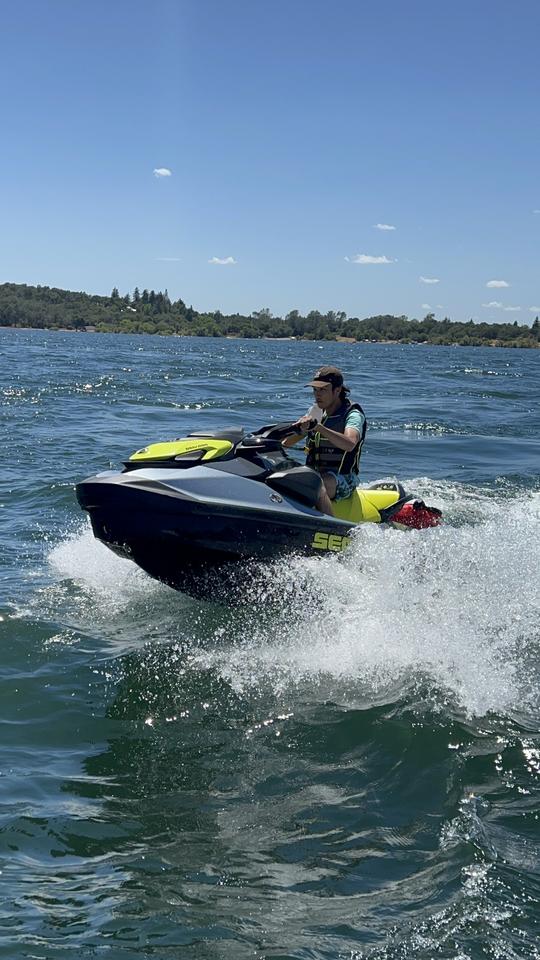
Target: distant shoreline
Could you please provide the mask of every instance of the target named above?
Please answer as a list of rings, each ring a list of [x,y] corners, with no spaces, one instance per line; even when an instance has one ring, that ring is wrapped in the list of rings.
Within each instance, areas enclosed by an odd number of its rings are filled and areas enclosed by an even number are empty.
[[[360,344],[373,344],[393,346],[400,345],[415,347],[468,347],[496,349],[530,350],[540,348],[540,342],[522,344],[493,340],[475,344],[458,342],[446,343],[431,342],[426,340],[422,341],[379,339],[368,338],[362,339],[335,337],[326,337],[320,340],[309,337],[294,336],[282,337],[273,337],[264,335],[256,336],[248,336],[241,334],[228,334],[205,336],[189,333],[163,333],[159,332],[142,334],[133,331],[103,330],[67,327],[38,327],[0,324],[0,329],[18,330],[27,332],[38,331],[51,333],[88,334],[112,334],[122,336],[134,336],[141,335],[182,338],[242,340],[261,340],[269,342],[326,343],[342,343],[351,345]]]
[[[136,335],[190,336],[282,342],[303,341],[352,344],[365,343],[410,344],[436,346],[478,346],[534,349],[540,347],[540,322],[537,316],[532,324],[475,322],[471,319],[467,321],[439,320],[431,313],[420,319],[388,314],[364,317],[348,317],[345,312],[311,310],[304,316],[296,309],[276,318],[267,307],[246,316],[238,313],[226,315],[218,311],[201,313],[181,300],[171,301],[167,292],[135,289],[132,294],[120,295],[116,286],[109,297],[47,287],[5,283],[0,285],[0,326],[12,329],[42,329],[65,332],[108,333]]]

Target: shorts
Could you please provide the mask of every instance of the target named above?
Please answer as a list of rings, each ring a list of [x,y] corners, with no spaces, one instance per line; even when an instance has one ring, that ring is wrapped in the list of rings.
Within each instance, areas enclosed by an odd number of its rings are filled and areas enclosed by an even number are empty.
[[[334,477],[336,481],[336,493],[333,499],[337,501],[348,498],[354,491],[358,485],[359,477],[357,473],[341,474],[337,474],[328,470],[326,475]]]

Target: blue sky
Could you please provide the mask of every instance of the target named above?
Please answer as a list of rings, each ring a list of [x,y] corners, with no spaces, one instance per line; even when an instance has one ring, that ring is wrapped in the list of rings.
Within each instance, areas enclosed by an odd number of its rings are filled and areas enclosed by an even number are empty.
[[[147,288],[164,289],[200,309],[249,312],[268,306],[275,315],[295,309],[345,310],[351,317],[387,313],[423,316],[428,310],[457,319],[530,322],[540,310],[539,248],[540,234],[540,2],[387,0],[383,5],[356,0],[113,0],[20,0],[16,2],[2,4],[2,103],[0,281],[48,285],[97,293]]]

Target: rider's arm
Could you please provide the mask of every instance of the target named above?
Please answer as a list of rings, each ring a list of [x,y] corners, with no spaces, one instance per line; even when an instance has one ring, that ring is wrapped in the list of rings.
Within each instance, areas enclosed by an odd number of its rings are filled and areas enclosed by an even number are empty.
[[[344,433],[339,432],[329,429],[324,424],[320,424],[316,427],[314,432],[318,432],[324,437],[331,442],[333,446],[346,452],[350,452],[357,446],[359,439],[359,432],[356,428],[350,427],[346,427]]]
[[[313,425],[314,421],[308,414],[297,421],[293,426],[298,427],[298,433],[293,434],[283,440],[282,445],[286,447],[292,446],[299,442],[299,440],[304,439],[309,431],[309,428]]]
[[[362,435],[365,421],[364,414],[354,408],[347,416],[345,428],[343,434],[326,428],[323,435],[338,448],[348,452],[356,447]],[[348,440],[350,445],[345,446],[343,442]]]
[[[298,434],[294,434],[285,438],[282,442],[282,446],[289,447],[294,446],[301,439],[306,435]]]

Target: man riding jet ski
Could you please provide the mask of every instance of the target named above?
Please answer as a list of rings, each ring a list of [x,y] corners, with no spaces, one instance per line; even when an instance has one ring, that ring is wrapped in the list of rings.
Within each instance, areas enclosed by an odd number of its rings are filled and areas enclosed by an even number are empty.
[[[345,386],[341,370],[333,366],[323,366],[316,372],[312,381],[305,385],[313,388],[315,403],[306,416],[297,420],[298,436],[283,441],[285,446],[293,445],[300,437],[307,437],[307,465],[319,472],[323,482],[316,506],[323,513],[333,516],[332,501],[347,499],[358,485],[360,456],[366,433],[367,423],[363,408],[357,403],[351,403],[348,397],[350,390]]]
[[[439,525],[441,512],[406,494],[399,482],[386,481],[355,489],[349,497],[332,501],[332,515],[321,513],[317,506],[321,501],[321,475],[309,465],[301,465],[285,451],[282,440],[299,434],[298,422],[266,426],[249,435],[237,428],[191,434],[182,439],[149,445],[133,454],[125,463],[123,471],[108,471],[79,482],[75,492],[81,507],[89,513],[95,537],[120,556],[129,558],[156,579],[193,596],[205,599],[223,598],[250,561],[272,561],[288,554],[321,555],[342,551],[349,545],[351,532],[362,522],[386,523],[398,527],[424,528]]]

